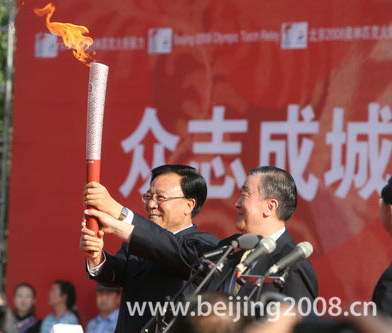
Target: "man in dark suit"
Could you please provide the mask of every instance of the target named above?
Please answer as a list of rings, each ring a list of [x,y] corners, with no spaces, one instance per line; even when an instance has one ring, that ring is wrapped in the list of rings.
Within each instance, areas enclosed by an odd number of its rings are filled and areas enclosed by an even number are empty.
[[[390,265],[384,272],[381,276],[374,290],[372,299],[375,303],[378,309],[381,313],[385,315],[392,316],[392,265]],[[381,220],[384,226],[388,233],[392,236],[392,177],[390,177],[386,186],[382,189],[379,203]]]
[[[154,306],[158,303],[163,305],[166,296],[173,296],[184,284],[188,278],[190,266],[203,252],[217,245],[218,239],[212,234],[198,232],[196,226],[192,223],[192,219],[199,211],[207,197],[207,190],[204,178],[195,172],[195,168],[179,165],[164,165],[152,170],[152,177],[149,191],[141,197],[144,202],[148,220],[133,212],[123,207],[114,200],[103,186],[97,183],[90,183],[86,185],[85,196],[85,204],[96,208],[101,211],[89,209],[86,214],[95,216],[102,221],[108,220],[110,224],[102,224],[99,232],[100,238],[95,238],[94,233],[86,228],[83,224],[80,248],[87,257],[87,269],[89,277],[104,285],[122,287],[121,303],[116,332],[139,332],[151,317],[151,312],[147,301]],[[104,251],[102,237],[106,233],[112,233],[124,241],[120,250],[113,257]],[[150,252],[140,258],[137,245],[137,238],[147,239],[151,229],[159,231],[159,238],[152,241],[147,241]],[[134,307],[137,301],[142,308],[144,302],[145,309],[140,313],[130,314],[130,307]],[[181,252],[181,243],[186,243],[186,253]],[[187,260],[180,260],[181,256],[186,256]],[[159,246],[162,252],[154,250]],[[182,265],[177,264],[182,261]]]
[[[292,251],[295,246],[285,226],[286,221],[292,216],[297,204],[297,195],[295,183],[291,175],[282,169],[271,167],[259,167],[251,170],[251,174],[247,177],[240,196],[236,203],[239,216],[235,227],[242,233],[251,233],[265,237],[270,236],[278,243],[275,251],[269,255],[262,257],[251,271],[252,274],[265,274],[266,270],[284,256]],[[200,250],[200,245],[186,239],[178,240],[154,223],[143,223],[142,228],[136,228],[129,227],[101,212],[90,210],[86,213],[98,217],[103,225],[103,229],[116,234],[123,234],[124,239],[130,238],[129,251],[138,256],[158,262],[163,261],[169,265],[185,272],[189,272],[191,264],[197,259],[195,247]],[[302,297],[308,297],[311,301],[317,297],[318,291],[317,277],[312,266],[308,260],[303,259],[291,266],[287,280],[281,291],[286,295],[298,300]],[[209,286],[209,290],[217,290],[226,292],[230,294],[234,294],[234,286],[229,284],[233,280],[234,268],[239,262],[244,251],[240,251],[230,257],[222,272],[218,277],[214,278]],[[263,291],[277,291],[276,287],[271,284],[264,284]],[[250,289],[249,283],[240,290],[240,295],[247,296]],[[212,250],[206,245],[203,250]]]
[[[286,223],[291,217],[295,210],[297,203],[297,192],[294,180],[290,174],[284,170],[275,167],[265,166],[252,169],[242,188],[241,194],[236,203],[238,218],[235,227],[242,233],[249,233],[272,238],[276,241],[276,248],[271,254],[262,256],[250,269],[249,274],[254,275],[264,275],[271,266],[294,249],[295,245],[286,229]],[[262,289],[263,294],[267,291],[280,292],[287,296],[292,297],[296,301],[305,296],[312,302],[318,295],[318,286],[316,274],[308,259],[301,259],[290,267],[285,284],[280,288],[271,283],[264,283]],[[231,294],[237,294],[241,296],[249,296],[253,288],[253,284],[248,282],[238,290],[235,275],[235,268],[243,257],[244,251],[240,251],[230,256],[221,274],[212,280],[209,286],[208,290],[219,290]]]

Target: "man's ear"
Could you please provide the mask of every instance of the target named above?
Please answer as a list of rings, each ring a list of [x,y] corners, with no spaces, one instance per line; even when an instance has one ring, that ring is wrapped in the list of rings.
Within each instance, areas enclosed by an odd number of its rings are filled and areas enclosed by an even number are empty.
[[[186,206],[187,208],[184,213],[186,215],[190,215],[192,212],[196,204],[196,200],[193,198],[188,198],[187,201],[187,206]]]
[[[267,204],[267,208],[265,212],[265,213],[267,216],[271,216],[272,214],[276,214],[276,210],[278,209],[279,203],[276,199],[268,199]]]

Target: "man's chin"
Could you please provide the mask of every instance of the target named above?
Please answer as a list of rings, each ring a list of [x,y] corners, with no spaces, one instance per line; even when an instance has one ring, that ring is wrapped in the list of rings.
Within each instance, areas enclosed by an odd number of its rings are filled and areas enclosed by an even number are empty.
[[[159,218],[151,218],[150,216],[149,220],[154,223],[159,224],[161,223],[161,219]]]
[[[162,228],[166,229],[164,224],[162,220],[163,219],[157,218],[153,218],[155,219],[150,219],[150,221],[156,224]]]
[[[243,233],[245,228],[245,224],[243,220],[241,219],[237,220],[237,221],[235,226],[238,231],[242,233]]]

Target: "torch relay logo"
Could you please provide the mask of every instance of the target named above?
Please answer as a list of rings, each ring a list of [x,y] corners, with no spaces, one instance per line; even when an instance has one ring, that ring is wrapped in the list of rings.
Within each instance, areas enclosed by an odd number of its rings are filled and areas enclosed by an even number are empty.
[[[299,22],[297,23],[283,23],[281,30],[281,49],[306,49],[308,42],[308,22]]]
[[[172,49],[172,29],[170,28],[152,28],[148,30],[148,53],[152,53],[163,54],[171,53]]]
[[[40,32],[36,34],[35,39],[35,57],[38,58],[53,58],[57,57],[58,53],[58,49],[57,36],[53,34]]]

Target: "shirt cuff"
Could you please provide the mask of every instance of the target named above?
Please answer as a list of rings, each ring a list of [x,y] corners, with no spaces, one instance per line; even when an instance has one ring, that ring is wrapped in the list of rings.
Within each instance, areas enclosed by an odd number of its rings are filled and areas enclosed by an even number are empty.
[[[133,224],[134,215],[133,211],[132,211],[127,208],[125,208],[128,212],[128,213],[124,220],[122,221],[125,223],[131,225]]]
[[[106,262],[106,256],[104,251],[103,253],[104,259],[101,264],[93,268],[90,268],[88,262],[87,258],[86,261],[87,265],[87,269],[90,275],[94,277],[95,277],[99,274],[102,269],[103,264]]]

